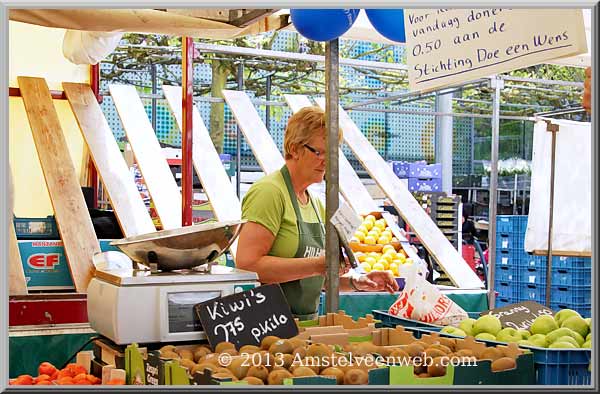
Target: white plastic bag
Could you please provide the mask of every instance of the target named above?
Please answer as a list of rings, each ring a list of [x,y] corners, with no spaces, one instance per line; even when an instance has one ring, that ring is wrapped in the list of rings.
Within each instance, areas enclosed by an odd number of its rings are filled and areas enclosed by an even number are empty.
[[[73,63],[78,65],[85,64],[95,65],[101,61],[115,50],[121,39],[123,33],[100,32],[90,31],[66,30],[63,40],[63,54],[66,59]]]
[[[404,272],[405,278],[405,287],[396,300],[389,309],[387,313],[403,318],[441,325],[457,325],[464,319],[468,318],[468,314],[460,307],[449,298],[438,290],[435,286],[426,281],[425,277],[421,275],[417,266],[412,269]]]

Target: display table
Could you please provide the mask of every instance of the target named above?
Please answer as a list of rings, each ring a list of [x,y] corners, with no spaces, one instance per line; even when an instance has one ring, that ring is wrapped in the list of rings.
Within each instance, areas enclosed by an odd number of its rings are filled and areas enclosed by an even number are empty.
[[[397,295],[393,295],[386,292],[341,292],[339,300],[339,309],[345,311],[345,313],[355,319],[362,317],[374,310],[380,310],[387,311],[392,304],[397,299]],[[475,290],[445,289],[441,291],[460,306],[467,312],[480,312],[488,309],[487,290]],[[326,309],[325,302],[326,297],[322,292],[321,302],[319,311],[322,315]]]

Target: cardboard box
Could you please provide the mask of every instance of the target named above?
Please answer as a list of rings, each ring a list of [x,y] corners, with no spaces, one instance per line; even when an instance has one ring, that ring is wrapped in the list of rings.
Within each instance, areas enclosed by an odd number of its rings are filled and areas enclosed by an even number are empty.
[[[58,240],[20,240],[18,243],[28,290],[51,290],[74,289],[73,283],[69,269],[62,241]],[[99,240],[102,251],[117,250],[117,248],[110,245],[111,240]]]

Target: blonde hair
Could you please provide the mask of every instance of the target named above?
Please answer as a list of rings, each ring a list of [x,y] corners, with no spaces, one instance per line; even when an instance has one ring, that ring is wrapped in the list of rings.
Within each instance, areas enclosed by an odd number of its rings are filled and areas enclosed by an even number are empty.
[[[320,133],[325,133],[326,129],[326,114],[319,106],[310,106],[303,108],[289,118],[284,137],[284,155],[286,160],[292,158],[291,153],[293,146],[301,146],[309,142],[312,137]],[[342,140],[342,133],[340,127],[339,136],[340,144]]]

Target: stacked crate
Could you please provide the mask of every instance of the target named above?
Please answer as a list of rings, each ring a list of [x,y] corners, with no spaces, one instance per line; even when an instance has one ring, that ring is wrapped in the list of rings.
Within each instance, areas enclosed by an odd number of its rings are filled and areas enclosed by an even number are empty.
[[[459,233],[462,229],[462,222],[459,213],[459,205],[461,201],[461,195],[455,195],[450,196],[440,195],[435,195],[433,194],[427,197],[427,208],[430,216],[434,222],[455,248],[459,249]]]
[[[525,251],[524,242],[527,225],[527,216],[497,216],[496,250],[495,289],[497,293],[497,307],[523,301],[534,301],[545,305],[547,256],[531,256]],[[591,312],[591,258],[575,257],[553,256],[551,280],[551,309],[556,310],[567,308],[577,310],[583,317],[589,317]]]
[[[432,164],[428,164],[424,161],[415,162],[391,161],[389,163],[395,174],[397,176],[405,182],[410,192],[442,192],[442,169],[440,163]]]

